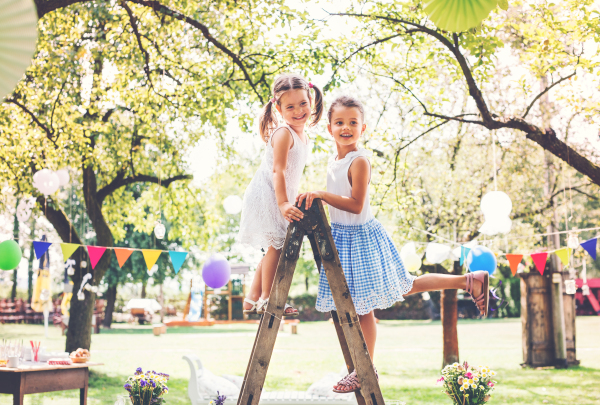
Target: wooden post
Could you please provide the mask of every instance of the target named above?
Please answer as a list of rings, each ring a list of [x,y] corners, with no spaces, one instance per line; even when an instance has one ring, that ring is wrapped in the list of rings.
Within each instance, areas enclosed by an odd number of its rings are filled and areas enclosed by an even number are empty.
[[[457,330],[457,320],[458,316],[457,299],[457,289],[447,289],[441,291],[441,297],[440,301],[441,311],[441,320],[443,328],[443,363],[442,367],[459,361],[459,354]],[[452,274],[456,274],[457,275],[462,273],[462,268],[459,261],[454,261]]]
[[[233,302],[232,293],[232,282],[233,281],[229,280],[228,285],[228,320],[231,321],[232,321],[232,300]]]
[[[580,361],[576,357],[576,302],[575,295],[567,294],[563,292],[564,317],[565,321],[566,356],[567,365],[579,365]],[[563,281],[570,279],[569,271],[562,273]]]

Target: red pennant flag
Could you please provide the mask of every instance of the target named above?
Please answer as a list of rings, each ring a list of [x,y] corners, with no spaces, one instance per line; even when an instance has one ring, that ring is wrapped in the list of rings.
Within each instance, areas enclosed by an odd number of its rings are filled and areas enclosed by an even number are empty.
[[[90,259],[90,263],[93,270],[94,269],[100,259],[105,251],[106,251],[106,247],[92,246],[87,246]]]
[[[511,271],[513,275],[514,276],[515,276],[518,268],[518,266],[524,256],[521,254],[506,254],[506,257],[509,262]]]
[[[125,248],[113,248],[115,254],[117,258],[120,269],[131,255],[134,250],[133,249]]]
[[[535,265],[539,272],[543,275],[545,268],[548,255],[547,251],[542,253],[539,253],[531,254],[531,258],[533,259]]]

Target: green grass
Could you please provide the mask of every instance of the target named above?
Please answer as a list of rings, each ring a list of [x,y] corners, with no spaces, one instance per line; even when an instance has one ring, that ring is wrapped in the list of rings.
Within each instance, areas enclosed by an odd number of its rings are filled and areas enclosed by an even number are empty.
[[[94,368],[90,381],[90,404],[113,405],[117,395],[123,392],[121,387],[126,377],[139,366],[171,374],[168,405],[189,404],[187,396],[188,365],[182,359],[183,354],[194,353],[201,359],[204,365],[216,374],[244,374],[256,331],[256,325],[236,324],[199,328],[171,328],[165,336],[153,337],[150,327],[133,327],[125,326],[93,336],[92,351],[93,360],[106,365]],[[565,404],[572,405],[597,404],[600,397],[600,342],[600,317],[579,317],[577,321],[577,354],[582,366],[563,370],[542,370],[522,369],[519,365],[522,361],[520,320],[459,321],[460,358],[478,364],[488,365],[498,372],[497,379],[499,383],[490,404]],[[408,404],[449,404],[448,400],[435,384],[441,367],[442,349],[442,329],[439,322],[419,321],[381,321],[378,327],[378,338],[375,361],[381,376],[380,382],[385,397],[404,401]],[[270,366],[265,389],[270,390],[306,390],[310,384],[329,372],[337,372],[343,367],[343,360],[333,325],[327,322],[300,323],[297,335],[291,335],[288,328],[279,334]],[[64,348],[64,339],[57,328],[51,328],[50,338],[43,338],[43,327],[30,325],[0,325],[0,338],[41,339],[48,350],[60,350]],[[47,405],[65,405],[78,404],[78,391],[67,391],[26,396],[26,404]],[[6,395],[0,395],[0,405],[11,404],[13,399]]]

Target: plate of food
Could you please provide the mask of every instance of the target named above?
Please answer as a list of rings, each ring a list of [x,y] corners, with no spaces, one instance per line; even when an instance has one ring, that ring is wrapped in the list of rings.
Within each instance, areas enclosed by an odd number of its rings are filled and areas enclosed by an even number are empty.
[[[87,362],[90,358],[91,357],[90,352],[86,349],[78,348],[78,349],[70,354],[70,357],[74,364],[75,363],[83,363]]]

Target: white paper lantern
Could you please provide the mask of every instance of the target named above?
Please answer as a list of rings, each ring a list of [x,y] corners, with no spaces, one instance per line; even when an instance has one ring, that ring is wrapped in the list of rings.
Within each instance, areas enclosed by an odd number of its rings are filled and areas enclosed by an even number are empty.
[[[482,226],[479,230],[479,232],[485,235],[491,236],[495,235],[499,233],[505,234],[510,232],[512,225],[512,220],[507,217],[502,217],[498,218],[486,219]]]
[[[577,289],[575,284],[575,280],[565,280],[565,292],[572,295],[575,294]]]
[[[80,301],[84,301],[85,299],[85,295],[81,290],[77,295],[77,299]]]
[[[56,173],[59,179],[59,184],[62,188],[63,187],[69,184],[70,177],[69,174],[68,169],[63,169],[56,171]]]
[[[68,267],[67,269],[67,273],[69,276],[73,276],[75,273],[75,269],[72,267]]]
[[[451,249],[449,246],[433,242],[432,242],[427,245],[425,254],[427,261],[433,264],[439,264],[448,259],[451,253]]]
[[[481,203],[481,210],[487,218],[488,215],[495,217],[505,217],[511,214],[512,208],[512,202],[509,196],[505,193],[501,191],[492,191],[483,196]]]
[[[163,239],[165,235],[166,231],[166,229],[164,225],[159,221],[157,221],[154,230],[154,232],[157,239]]]
[[[567,239],[567,247],[568,247],[572,249],[577,249],[579,246],[579,242],[578,235],[575,233],[570,233]]]
[[[243,200],[238,196],[236,195],[231,195],[226,198],[225,198],[223,202],[223,206],[227,214],[233,215],[238,214],[242,209]]]

